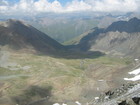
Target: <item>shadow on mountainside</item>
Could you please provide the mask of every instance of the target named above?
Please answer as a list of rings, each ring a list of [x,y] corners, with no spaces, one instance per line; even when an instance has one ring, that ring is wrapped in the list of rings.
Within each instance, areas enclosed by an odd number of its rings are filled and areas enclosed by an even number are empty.
[[[113,32],[117,31],[121,33],[121,32],[132,33],[140,32],[140,19],[139,19],[135,17],[133,18],[128,21],[120,21],[112,23],[105,31],[106,32],[113,31]]]
[[[41,56],[45,56],[46,55],[51,57],[58,58],[73,59],[77,59],[92,58],[97,58],[105,55],[106,54],[99,51],[89,51],[85,52],[81,51],[67,50],[68,51],[60,51],[59,53],[59,51],[55,53],[50,54],[40,53],[37,55]]]
[[[62,45],[50,37],[45,34],[46,33],[41,32],[35,28],[23,22],[17,20],[13,20],[11,19],[1,24],[0,25],[0,46],[4,46],[2,47],[8,46],[8,49],[12,50],[16,52],[25,53],[30,53],[40,55],[46,55],[61,58],[75,59],[86,58],[95,58],[104,55],[103,53],[99,52],[82,52],[75,49],[76,50],[72,50],[67,47]]]
[[[55,57],[60,58],[75,59],[92,58],[96,58],[105,55],[104,53],[97,51],[90,51],[90,49],[96,42],[97,41],[106,35],[106,33],[110,32],[114,32],[117,31],[121,33],[122,32],[133,33],[140,32],[140,19],[134,18],[133,18],[128,21],[120,21],[112,23],[107,29],[97,28],[97,27],[93,29],[93,32],[88,34],[80,40],[79,44],[75,45],[68,46],[64,46],[59,43],[42,32],[29,25],[26,24],[19,21],[14,20],[10,20],[4,23],[8,26],[6,27],[3,25],[0,26],[0,45],[3,46],[7,46],[8,44],[9,48],[10,48],[16,51],[27,49],[25,51],[26,54],[28,49],[29,52],[33,52],[31,51],[34,50],[38,53],[35,54],[42,55],[46,55]],[[103,36],[99,34],[104,34]]]
[[[140,19],[134,18],[133,18],[128,21],[120,21],[112,23],[110,26],[105,29],[96,27],[97,28],[91,29],[94,31],[90,33],[89,33],[82,38],[77,45],[72,45],[66,46],[70,49],[80,49],[78,50],[86,52],[89,51],[92,46],[94,46],[94,43],[95,45],[98,41],[99,40],[103,38],[109,34],[106,33],[113,32],[119,32],[121,36],[122,31],[123,32],[127,32],[125,33],[131,34],[140,32]],[[123,39],[122,41],[124,41]]]

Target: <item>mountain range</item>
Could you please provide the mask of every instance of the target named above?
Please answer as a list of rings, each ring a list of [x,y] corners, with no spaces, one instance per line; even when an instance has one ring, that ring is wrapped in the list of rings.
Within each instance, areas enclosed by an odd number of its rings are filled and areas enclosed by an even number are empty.
[[[73,45],[65,46],[62,45],[44,33],[38,30],[32,26],[24,22],[17,20],[11,19],[0,23],[0,89],[0,105],[16,105],[14,104],[23,105],[52,105],[57,102],[58,103],[67,103],[67,105],[75,105],[75,101],[80,102],[84,105],[88,102],[93,102],[93,99],[100,95],[99,99],[106,99],[106,95],[112,98],[108,101],[101,103],[105,100],[99,100],[99,104],[96,105],[112,105],[124,105],[122,104],[117,104],[118,100],[122,101],[126,100],[127,93],[134,93],[129,96],[136,95],[133,91],[129,92],[129,88],[130,86],[132,91],[138,85],[129,84],[123,85],[128,82],[132,83],[134,79],[136,84],[139,79],[139,67],[140,47],[139,49],[140,41],[140,19],[133,18],[127,21],[118,21],[113,23],[106,28],[102,28],[96,27],[84,33],[76,39],[72,41]],[[57,55],[60,54],[63,56],[56,57],[47,55]],[[136,75],[131,74],[130,76],[131,72],[136,72]],[[139,92],[139,88],[135,91],[135,92]],[[116,99],[114,104],[114,98],[118,98]],[[132,59],[126,59],[128,58],[134,58]],[[119,89],[112,90],[116,88]],[[107,95],[101,94],[103,93]],[[124,94],[124,98],[122,98]]]
[[[75,44],[76,49],[80,49],[82,51],[99,51],[103,52],[107,54],[118,56],[129,56],[137,58],[135,57],[140,57],[139,52],[140,54],[140,47],[139,49],[140,41],[139,43],[140,37],[140,19],[134,18],[133,18],[128,21],[118,21],[113,23],[109,26],[106,28],[97,28],[99,27],[90,30],[90,32],[86,33],[79,41],[78,39],[76,43],[75,41],[76,46]]]
[[[99,51],[109,55],[122,56],[120,57],[126,56],[135,57],[140,57],[139,52],[140,54],[140,47],[139,49],[140,41],[139,43],[140,37],[140,19],[134,18],[133,18],[128,21],[118,21],[113,23],[109,26],[106,28],[97,28],[99,27],[94,28],[87,32],[81,35],[81,37],[77,38],[78,39],[72,42],[76,44],[71,47],[71,49],[78,50],[79,48],[79,51],[86,52],[90,52]],[[23,49],[28,49],[43,53],[51,53],[65,51],[67,47],[68,50],[70,48],[62,45],[42,32],[41,32],[33,27],[23,22],[16,20],[14,20],[10,19],[9,21],[3,22],[0,23],[0,45],[3,46],[8,45],[10,48],[18,50]]]
[[[24,21],[41,31],[48,35],[52,38],[56,40],[61,43],[67,42],[68,40],[72,40],[72,39],[89,30],[95,27],[106,28],[111,24],[114,22],[118,21],[123,20],[125,21],[130,19],[134,17],[140,18],[140,17],[139,13],[131,12],[119,14],[120,13],[109,14],[111,13],[99,13],[87,12],[88,11],[81,13],[74,13],[62,14],[64,13],[56,14],[51,13],[47,14],[41,14],[38,16],[25,16],[27,17],[19,16],[1,16],[0,19],[1,21],[6,20],[11,18],[13,19],[20,20]]]

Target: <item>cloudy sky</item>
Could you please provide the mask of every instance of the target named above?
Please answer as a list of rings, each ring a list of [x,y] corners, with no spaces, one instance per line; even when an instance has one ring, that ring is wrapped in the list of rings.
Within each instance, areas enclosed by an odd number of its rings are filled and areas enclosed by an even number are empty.
[[[20,13],[30,14],[47,13],[47,12],[62,13],[76,12],[85,11],[102,12],[134,12],[139,10],[140,6],[140,0],[0,0],[0,15],[5,14],[22,14]]]

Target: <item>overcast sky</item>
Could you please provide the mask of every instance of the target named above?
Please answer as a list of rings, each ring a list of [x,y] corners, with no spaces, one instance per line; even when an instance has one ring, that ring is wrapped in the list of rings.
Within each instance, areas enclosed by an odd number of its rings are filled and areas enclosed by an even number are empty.
[[[77,12],[84,11],[103,12],[134,12],[139,10],[140,6],[140,0],[0,0],[0,15],[5,14],[32,14],[45,13],[49,12],[60,13]]]

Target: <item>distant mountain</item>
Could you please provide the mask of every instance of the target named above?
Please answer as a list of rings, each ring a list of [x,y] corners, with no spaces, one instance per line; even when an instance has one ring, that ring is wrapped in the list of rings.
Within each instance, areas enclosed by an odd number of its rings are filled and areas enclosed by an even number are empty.
[[[97,26],[98,22],[97,19],[81,17],[75,18],[77,17],[66,17],[60,16],[62,17],[58,16],[60,17],[41,17],[37,18],[37,17],[33,19],[29,20],[24,20],[26,21],[33,26],[39,30],[47,34],[52,38],[58,41],[59,42],[63,43],[64,42],[74,38],[94,27]]]
[[[131,33],[140,32],[140,19],[134,18],[133,18],[128,21],[120,21],[112,23],[105,31],[107,32],[112,31],[116,32],[114,31],[124,32]]]
[[[33,27],[27,24],[17,20],[11,20],[10,18],[10,20],[3,22],[0,23],[0,45],[3,46],[8,46],[10,48],[18,51],[19,50],[24,50],[22,49],[29,50],[35,50],[37,52],[48,54],[46,53],[52,53],[62,49],[64,49],[64,47],[56,41],[51,38],[45,34],[41,32]]]
[[[93,28],[98,26],[100,28],[106,28],[114,22],[122,20],[124,21],[128,21],[129,19],[133,17],[137,17],[140,18],[140,14],[138,13],[128,12],[130,13],[111,13],[95,12],[89,12],[85,11],[87,12],[77,13],[79,12],[73,13],[60,13],[58,14],[54,13],[42,14],[42,13],[36,16],[26,16],[28,17],[22,16],[20,13],[20,16],[2,16],[0,17],[0,21],[6,20],[11,18],[13,19],[26,21],[26,22],[39,30],[44,33],[48,35],[52,38],[61,43],[63,43],[73,39],[77,37],[83,33]]]
[[[94,30],[83,37],[76,46],[77,49],[80,48],[80,50],[85,51],[101,51],[106,53],[107,54],[119,56],[127,56],[136,57],[140,57],[140,40],[140,19],[134,18],[133,18],[128,21],[120,21],[112,23],[110,26],[104,29],[98,28],[94,29]]]
[[[114,15],[106,13],[82,13],[82,14],[77,13],[75,14],[57,14],[49,16],[50,15],[37,17],[27,19],[23,19],[36,28],[43,32],[47,34],[54,39],[61,43],[66,42],[73,39],[77,37],[83,33],[95,27],[105,28],[112,24],[114,22],[122,20],[126,20],[125,21],[131,18],[133,13],[121,14],[116,14]]]

